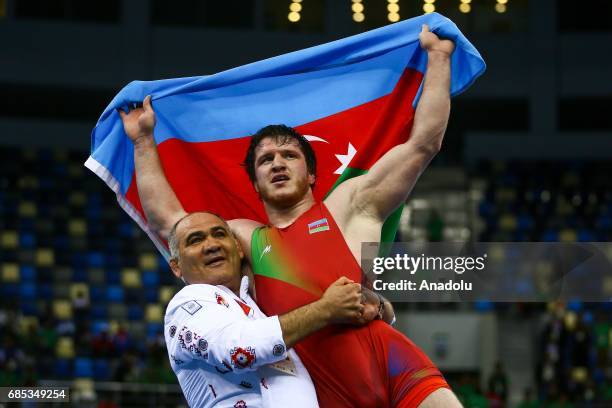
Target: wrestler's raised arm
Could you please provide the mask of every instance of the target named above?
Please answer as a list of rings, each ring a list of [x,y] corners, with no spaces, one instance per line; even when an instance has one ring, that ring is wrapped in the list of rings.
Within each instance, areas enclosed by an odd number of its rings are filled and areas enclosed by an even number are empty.
[[[450,58],[455,46],[452,41],[439,38],[424,24],[420,37],[421,46],[427,53],[428,63],[422,92],[416,111],[410,139],[406,142],[391,149],[377,161],[365,175],[356,177],[345,184],[348,189],[344,194],[346,203],[352,207],[353,215],[364,216],[377,221],[383,221],[399,206],[404,203],[420,175],[440,149],[450,113]]]
[[[119,109],[125,132],[134,145],[134,157],[138,194],[150,228],[166,240],[175,223],[187,214],[168,181],[164,172],[153,135],[156,119],[149,95],[144,99],[142,108],[132,109],[127,113]],[[245,249],[250,248],[250,239],[252,230],[262,224],[251,220],[243,219],[228,220],[231,229]]]
[[[156,121],[154,111],[151,104],[151,97],[147,96],[143,102],[143,107],[134,109],[127,113],[122,110],[119,111],[126,133],[134,145],[134,156],[136,179],[139,197],[150,227],[166,240],[172,227],[180,218],[187,215],[166,177],[159,157],[153,134]]]

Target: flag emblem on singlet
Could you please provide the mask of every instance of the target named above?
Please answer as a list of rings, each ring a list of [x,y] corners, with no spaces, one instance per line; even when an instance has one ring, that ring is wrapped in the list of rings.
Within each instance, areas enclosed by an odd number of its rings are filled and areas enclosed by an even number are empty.
[[[308,224],[308,228],[309,234],[313,234],[319,232],[330,230],[327,218],[323,218],[321,219]]]

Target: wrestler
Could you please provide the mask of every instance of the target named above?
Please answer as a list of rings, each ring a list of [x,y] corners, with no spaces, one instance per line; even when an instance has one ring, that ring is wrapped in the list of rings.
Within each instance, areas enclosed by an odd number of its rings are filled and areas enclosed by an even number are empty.
[[[399,206],[405,202],[417,179],[440,149],[450,110],[450,56],[455,46],[451,41],[440,39],[424,26],[420,36],[421,46],[429,54],[422,94],[416,112],[410,140],[391,149],[374,164],[368,173],[343,182],[321,203],[315,202],[312,192],[316,167],[314,155],[307,141],[291,128],[276,126],[263,128],[254,136],[245,161],[253,186],[262,199],[271,226],[264,226],[249,220],[233,220],[228,222],[243,246],[254,269],[259,304],[267,314],[279,314],[309,303],[343,271],[350,269],[348,278],[362,280],[359,266],[361,242],[378,242],[383,221]],[[324,407],[372,407],[385,406],[408,407],[455,407],[460,405],[434,364],[406,337],[381,321],[374,321],[366,326],[348,329],[340,326],[332,326],[308,338],[296,347],[315,384],[320,405]],[[134,144],[136,174],[140,198],[150,226],[165,238],[170,228],[185,212],[164,176],[152,136],[155,122],[153,109],[147,97],[143,109],[121,114],[126,132]],[[392,314],[389,302],[367,302],[363,318],[376,314]]]

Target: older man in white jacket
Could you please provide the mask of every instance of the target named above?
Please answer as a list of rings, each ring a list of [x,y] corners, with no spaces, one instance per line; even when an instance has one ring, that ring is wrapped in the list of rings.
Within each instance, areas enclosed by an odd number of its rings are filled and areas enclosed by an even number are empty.
[[[168,304],[165,319],[165,338],[172,368],[176,374],[184,394],[190,406],[247,408],[260,407],[318,407],[316,394],[308,373],[291,347],[301,339],[329,324],[338,323],[363,324],[361,286],[343,277],[328,287],[321,299],[281,316],[265,317],[248,293],[248,278],[241,275],[242,250],[224,220],[211,213],[200,212],[189,214],[176,223],[169,236],[169,244],[172,256],[170,263],[173,273],[187,284]]]

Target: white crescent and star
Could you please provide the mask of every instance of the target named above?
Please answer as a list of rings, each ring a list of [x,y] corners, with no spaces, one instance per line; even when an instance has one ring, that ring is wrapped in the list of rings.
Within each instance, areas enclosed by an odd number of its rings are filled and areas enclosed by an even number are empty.
[[[347,148],[347,154],[335,154],[336,158],[339,160],[341,165],[335,170],[333,174],[342,174],[349,164],[354,157],[357,151],[353,145],[349,141]],[[303,135],[309,142],[323,142],[329,144],[328,140],[312,135]]]

